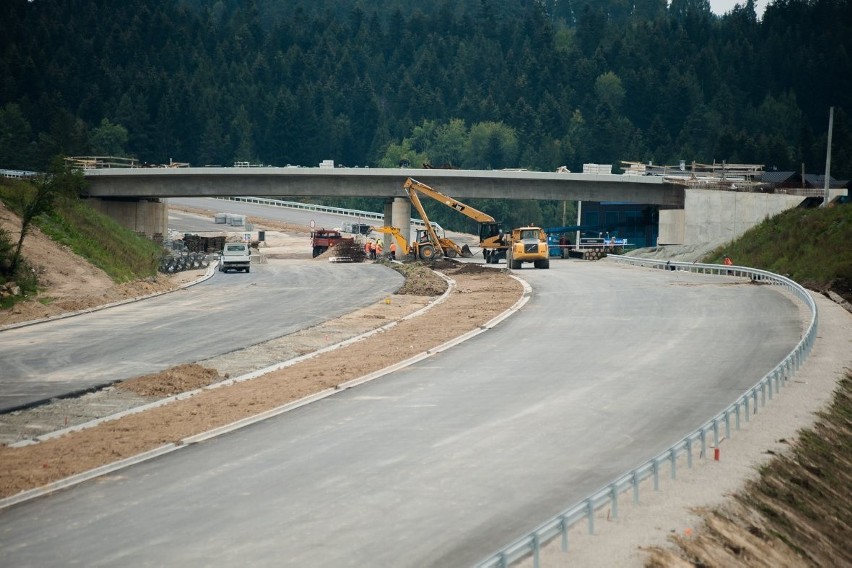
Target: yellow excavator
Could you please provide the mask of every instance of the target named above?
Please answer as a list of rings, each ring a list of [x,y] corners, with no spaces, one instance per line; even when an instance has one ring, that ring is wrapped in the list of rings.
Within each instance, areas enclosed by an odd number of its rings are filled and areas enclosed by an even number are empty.
[[[496,264],[501,258],[505,258],[509,245],[507,238],[503,233],[501,225],[492,216],[442,193],[427,185],[409,177],[404,184],[404,189],[428,228],[430,225],[421,204],[418,194],[423,194],[451,208],[479,223],[479,245],[482,249],[486,262]],[[462,256],[472,256],[466,244],[459,252]]]
[[[428,217],[419,198],[418,193],[439,199],[432,194],[443,195],[431,188],[408,177],[403,187],[411,202],[425,224],[425,230],[417,230],[417,237],[411,244],[412,248],[411,252],[417,259],[428,260],[437,256],[445,256],[449,258],[462,257],[471,258],[472,253],[467,245],[460,246],[450,239],[443,237],[439,237]]]
[[[458,256],[472,256],[467,246],[460,247],[451,240],[437,236],[437,232],[432,229],[434,236],[430,236],[426,229],[418,229],[415,239],[409,243],[401,233],[399,228],[391,226],[373,226],[372,230],[379,233],[392,235],[402,253],[410,255],[415,259],[429,261],[444,255],[450,258],[454,258]]]

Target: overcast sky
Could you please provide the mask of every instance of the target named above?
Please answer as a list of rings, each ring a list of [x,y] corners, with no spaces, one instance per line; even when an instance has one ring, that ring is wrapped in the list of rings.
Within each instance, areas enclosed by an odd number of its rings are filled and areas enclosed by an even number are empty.
[[[736,4],[745,5],[746,0],[709,0],[710,5],[713,12],[718,15],[721,15],[732,10]],[[755,0],[755,8],[758,18],[762,18],[763,12],[765,9],[768,0]]]

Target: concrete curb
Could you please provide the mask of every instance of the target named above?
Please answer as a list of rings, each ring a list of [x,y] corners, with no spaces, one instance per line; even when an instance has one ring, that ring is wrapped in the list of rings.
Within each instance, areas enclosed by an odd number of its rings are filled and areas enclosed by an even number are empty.
[[[171,452],[179,448],[177,444],[171,443],[143,453],[62,479],[56,481],[42,487],[31,489],[0,500],[0,510],[46,495],[113,472]]]
[[[315,357],[321,354],[339,349],[395,327],[399,322],[414,318],[424,314],[434,307],[445,301],[456,287],[456,282],[442,274],[438,273],[448,284],[447,290],[438,298],[420,309],[405,316],[398,321],[391,322],[380,327],[312,352],[236,377],[231,378],[189,391],[184,392],[125,410],[114,414],[51,432],[9,445],[14,448],[27,446],[62,436],[66,434],[84,430],[131,415],[164,406],[173,402],[188,399],[207,390],[211,390],[251,380],[267,374]],[[314,399],[315,395],[310,395],[304,399]],[[330,390],[329,394],[336,392],[339,388]],[[300,401],[295,401],[284,406],[293,405]]]
[[[385,368],[340,384],[337,388],[324,390],[250,417],[206,431],[137,455],[56,481],[44,486],[23,492],[0,500],[0,510],[43,496],[177,450],[183,447],[202,442],[237,430],[320,400],[342,391],[376,379],[411,365],[466,341],[494,327],[518,311],[529,301],[532,290],[529,283],[513,275],[509,275],[523,286],[523,296],[506,310],[479,327],[436,347]],[[190,397],[203,391],[249,380],[313,357],[321,353],[331,351],[390,329],[402,321],[416,317],[445,301],[456,287],[455,281],[443,274],[435,272],[449,284],[442,296],[420,309],[399,320],[315,352],[241,376],[171,397],[146,405],[38,437],[39,442],[72,432],[90,428],[99,424]]]

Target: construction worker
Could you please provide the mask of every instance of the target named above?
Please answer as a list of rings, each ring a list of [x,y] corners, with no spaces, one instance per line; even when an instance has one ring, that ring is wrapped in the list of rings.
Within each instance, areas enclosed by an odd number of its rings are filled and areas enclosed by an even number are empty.
[[[378,239],[376,239],[374,247],[374,258],[381,258],[383,246],[382,241]]]
[[[724,257],[723,264],[727,266],[729,266],[733,265],[732,259],[726,254]]]
[[[374,253],[372,241],[368,239],[365,244],[365,252],[368,259],[374,259]]]
[[[391,260],[396,260],[396,251],[397,249],[396,242],[391,242],[389,250],[390,252],[390,256]]]

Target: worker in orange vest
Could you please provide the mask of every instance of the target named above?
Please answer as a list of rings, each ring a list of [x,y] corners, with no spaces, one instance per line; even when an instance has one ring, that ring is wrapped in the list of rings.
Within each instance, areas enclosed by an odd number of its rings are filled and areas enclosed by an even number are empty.
[[[374,247],[375,253],[375,257],[377,258],[381,258],[383,246],[382,241],[378,239],[376,239]]]
[[[397,247],[395,242],[391,242],[389,250],[390,250],[390,257],[392,260],[396,260],[396,253]]]
[[[368,239],[366,243],[365,244],[365,252],[367,256],[367,258],[371,259],[375,258],[374,254],[373,243]]]

